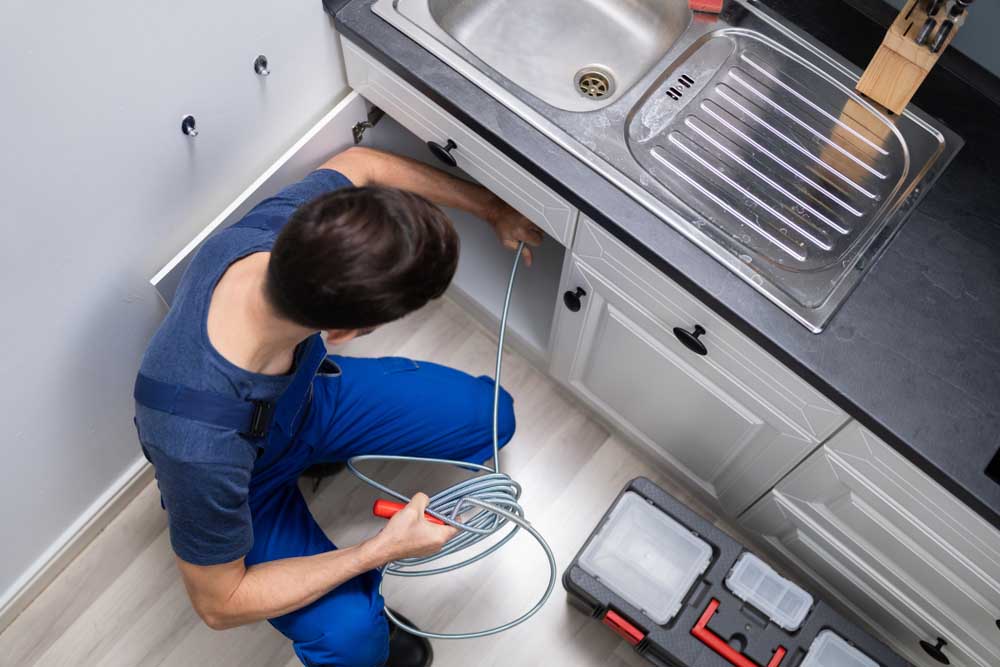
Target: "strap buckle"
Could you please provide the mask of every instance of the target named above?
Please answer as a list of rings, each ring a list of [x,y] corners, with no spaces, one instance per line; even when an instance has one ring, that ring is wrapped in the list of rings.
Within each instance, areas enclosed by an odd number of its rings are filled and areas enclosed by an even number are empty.
[[[265,438],[268,433],[275,406],[273,402],[257,400],[251,401],[253,408],[248,430],[242,434],[254,438]]]

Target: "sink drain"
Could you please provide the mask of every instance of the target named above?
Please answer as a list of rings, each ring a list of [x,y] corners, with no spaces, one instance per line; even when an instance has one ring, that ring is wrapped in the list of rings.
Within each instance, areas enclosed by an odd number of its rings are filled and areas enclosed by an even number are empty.
[[[610,73],[605,69],[593,66],[589,66],[578,71],[574,78],[575,87],[580,94],[586,97],[594,99],[599,99],[609,96],[614,90],[614,81]]]

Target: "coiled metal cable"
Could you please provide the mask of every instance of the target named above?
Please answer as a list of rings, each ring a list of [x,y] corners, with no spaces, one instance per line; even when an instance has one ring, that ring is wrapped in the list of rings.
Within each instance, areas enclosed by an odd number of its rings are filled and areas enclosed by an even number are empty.
[[[454,466],[477,470],[484,474],[454,484],[430,497],[427,513],[458,529],[459,533],[447,542],[440,551],[430,556],[403,559],[389,563],[382,568],[383,574],[410,577],[428,576],[452,571],[474,563],[496,552],[522,529],[536,540],[548,560],[549,576],[547,587],[537,603],[522,615],[502,625],[476,632],[448,633],[427,632],[403,623],[386,607],[386,616],[404,630],[418,636],[437,639],[468,639],[496,634],[521,624],[539,611],[552,593],[558,576],[554,555],[545,540],[527,520],[520,504],[521,486],[508,475],[500,471],[498,423],[500,388],[504,340],[511,295],[524,243],[518,246],[508,282],[500,319],[495,369],[492,422],[493,467],[446,459],[386,455],[359,455],[347,460],[347,468],[361,480],[384,493],[406,503],[411,499],[360,472],[356,464],[371,461],[402,461]],[[428,568],[432,563],[472,547],[505,529],[509,530],[493,544],[459,562]],[[470,518],[459,519],[467,511],[474,512]]]

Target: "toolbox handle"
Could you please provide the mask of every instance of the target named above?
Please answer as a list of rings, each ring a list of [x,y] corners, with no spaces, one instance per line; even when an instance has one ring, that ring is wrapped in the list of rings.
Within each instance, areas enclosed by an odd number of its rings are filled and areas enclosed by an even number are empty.
[[[613,610],[608,609],[602,620],[603,624],[610,628],[632,646],[636,646],[645,636],[640,629],[639,629]]]
[[[707,627],[708,622],[716,612],[720,605],[719,601],[713,598],[698,621],[692,629],[690,633],[736,667],[759,667],[753,660],[732,648],[728,643]],[[778,667],[786,654],[786,649],[779,645],[776,649],[771,659],[766,667]]]

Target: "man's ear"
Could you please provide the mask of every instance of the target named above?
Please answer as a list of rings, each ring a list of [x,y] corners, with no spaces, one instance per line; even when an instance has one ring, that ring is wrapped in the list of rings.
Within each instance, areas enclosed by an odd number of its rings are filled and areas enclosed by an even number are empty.
[[[357,337],[359,333],[359,331],[355,329],[349,330],[329,330],[324,332],[324,338],[328,346],[334,346],[343,344]]]

